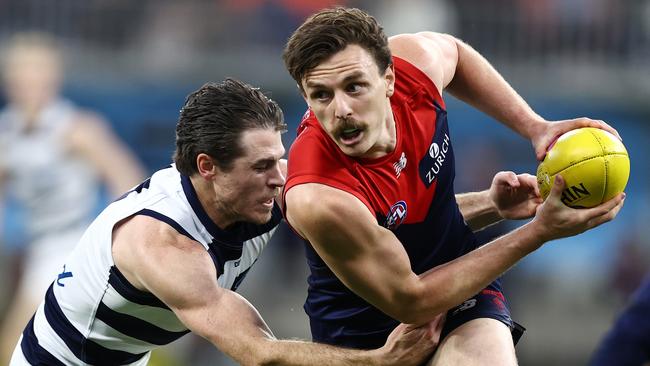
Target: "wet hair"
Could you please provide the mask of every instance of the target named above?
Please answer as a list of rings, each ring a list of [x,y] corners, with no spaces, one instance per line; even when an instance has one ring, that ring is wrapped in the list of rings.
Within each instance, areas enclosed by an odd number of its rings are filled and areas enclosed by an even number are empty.
[[[229,78],[220,84],[208,83],[188,96],[182,109],[176,129],[176,147],[173,158],[177,168],[182,174],[190,176],[198,172],[197,157],[200,153],[204,153],[212,157],[219,168],[225,171],[231,170],[233,166],[233,161],[244,154],[244,148],[241,143],[241,137],[244,132],[253,129],[271,129],[285,133],[287,126],[284,121],[283,113],[277,103],[266,96],[259,89],[234,79]]]
[[[336,7],[323,10],[310,16],[290,37],[283,52],[283,57],[287,70],[303,91],[302,81],[306,74],[328,58],[352,44],[359,45],[372,55],[381,74],[392,64],[392,57],[388,44],[388,40],[383,30],[374,17],[359,9],[353,8]]]

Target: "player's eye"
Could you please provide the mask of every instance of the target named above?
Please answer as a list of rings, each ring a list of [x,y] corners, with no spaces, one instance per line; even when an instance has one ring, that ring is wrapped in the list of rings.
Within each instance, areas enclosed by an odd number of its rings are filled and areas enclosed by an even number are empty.
[[[267,162],[263,163],[257,164],[253,166],[253,169],[258,172],[264,172],[272,168],[273,164],[272,162]]]
[[[353,84],[349,84],[346,88],[346,91],[350,93],[354,93],[360,91],[361,87],[362,87],[361,84],[357,83],[351,83]]]
[[[329,93],[323,90],[318,90],[311,93],[311,98],[317,100],[325,100],[329,98]]]

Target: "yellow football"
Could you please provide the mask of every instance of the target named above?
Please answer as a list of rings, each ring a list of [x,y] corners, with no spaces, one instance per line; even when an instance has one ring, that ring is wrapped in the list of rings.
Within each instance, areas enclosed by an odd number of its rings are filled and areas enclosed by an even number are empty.
[[[565,189],[562,194],[562,202],[571,207],[580,208],[593,207],[614,197],[625,189],[629,177],[630,169],[629,155],[622,142],[612,134],[603,130],[595,128],[581,128],[566,133],[559,137],[549,150],[537,169],[537,180],[541,195],[545,199],[549,194],[557,174],[561,174],[565,181]]]

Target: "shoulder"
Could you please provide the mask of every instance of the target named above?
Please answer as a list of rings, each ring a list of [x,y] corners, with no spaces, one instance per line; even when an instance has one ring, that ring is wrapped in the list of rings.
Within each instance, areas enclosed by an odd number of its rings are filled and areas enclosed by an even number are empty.
[[[313,233],[315,231],[326,231],[350,224],[362,217],[372,219],[372,215],[366,205],[358,197],[351,193],[328,185],[316,183],[308,183],[294,186],[286,193],[285,200],[287,221],[305,238],[303,230]]]
[[[331,187],[315,184],[305,184],[295,188],[288,202],[287,221],[300,236],[310,242],[322,258],[334,265],[332,261],[342,260],[347,263],[353,258],[373,250],[386,230],[378,224],[375,217],[360,199],[349,193]],[[344,262],[338,262],[337,266]]]
[[[169,298],[170,294],[165,295],[170,289],[167,279],[172,278],[195,277],[194,281],[200,282],[205,279],[216,282],[216,270],[209,254],[201,244],[182,234],[164,222],[148,216],[137,215],[129,218],[118,224],[113,232],[112,249],[114,262],[118,268],[136,288],[159,295]]]
[[[137,214],[124,220],[116,225],[113,234],[113,241],[114,255],[123,247],[133,255],[126,258],[132,258],[137,257],[137,260],[147,260],[151,258],[156,260],[158,256],[168,252],[179,252],[198,253],[205,252],[205,248],[201,244],[189,237],[181,233],[166,222],[147,215],[137,215]]]
[[[438,90],[442,91],[452,78],[456,68],[458,60],[458,51],[455,37],[447,34],[431,32],[420,32],[409,34],[400,34],[389,38],[389,45],[394,56],[404,59],[427,75],[433,82]]]

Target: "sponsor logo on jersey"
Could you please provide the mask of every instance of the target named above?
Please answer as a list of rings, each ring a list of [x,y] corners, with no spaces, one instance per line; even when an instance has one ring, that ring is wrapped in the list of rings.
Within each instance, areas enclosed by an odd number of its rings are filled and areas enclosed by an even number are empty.
[[[384,226],[390,230],[393,230],[400,226],[405,219],[407,215],[407,204],[402,199],[391,206],[388,213],[386,215],[386,221]]]
[[[396,175],[396,178],[399,178],[401,174],[401,171],[405,168],[407,164],[407,160],[406,156],[404,152],[402,152],[401,156],[397,162],[393,163],[393,167],[395,171]]]
[[[447,133],[444,133],[442,137],[431,143],[428,150],[428,154],[423,158],[420,164],[420,168],[421,178],[427,188],[437,179],[438,175],[443,167],[447,158],[450,146],[450,139]]]
[[[419,176],[426,188],[429,188],[437,179],[442,172],[453,174],[453,171],[450,172],[449,164],[453,164],[453,157],[447,125],[447,116],[446,112],[438,103],[434,101],[436,112],[435,131],[427,151],[423,151],[424,155],[418,164]]]
[[[65,264],[61,273],[57,275],[57,279],[56,281],[57,285],[61,287],[65,287],[65,284],[61,282],[61,280],[66,278],[73,277],[73,276],[72,272],[68,271],[67,272],[65,268],[66,266]]]

